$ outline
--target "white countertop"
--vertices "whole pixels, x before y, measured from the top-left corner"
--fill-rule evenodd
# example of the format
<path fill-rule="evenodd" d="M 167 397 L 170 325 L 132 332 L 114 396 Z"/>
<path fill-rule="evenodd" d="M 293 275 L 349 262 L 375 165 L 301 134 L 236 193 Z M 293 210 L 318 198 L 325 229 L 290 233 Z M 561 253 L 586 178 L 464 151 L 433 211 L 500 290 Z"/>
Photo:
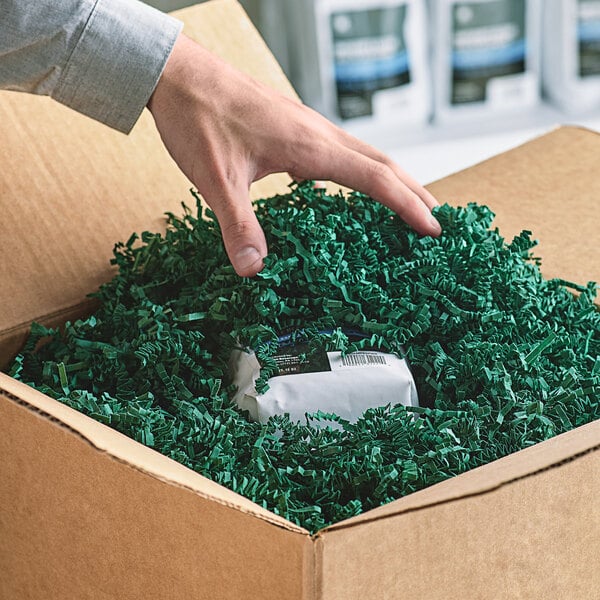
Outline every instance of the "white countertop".
<path fill-rule="evenodd" d="M 547 105 L 543 105 L 530 112 L 510 117 L 493 119 L 485 122 L 466 122 L 449 125 L 431 125 L 426 128 L 402 134 L 388 130 L 346 127 L 349 131 L 384 151 L 390 156 L 405 170 L 419 181 L 426 184 L 458 171 L 510 149 L 547 132 L 558 126 L 567 124 L 581 126 L 600 131 L 600 114 L 584 117 L 567 115 Z"/>

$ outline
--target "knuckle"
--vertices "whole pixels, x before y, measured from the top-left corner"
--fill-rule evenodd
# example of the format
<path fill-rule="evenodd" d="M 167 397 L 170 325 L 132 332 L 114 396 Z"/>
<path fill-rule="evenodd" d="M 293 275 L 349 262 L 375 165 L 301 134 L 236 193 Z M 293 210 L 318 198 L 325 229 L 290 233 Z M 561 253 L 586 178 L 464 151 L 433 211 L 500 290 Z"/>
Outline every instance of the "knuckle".
<path fill-rule="evenodd" d="M 243 220 L 237 220 L 227 224 L 223 230 L 223 233 L 227 235 L 230 239 L 234 240 L 247 237 L 247 236 L 254 231 L 254 222 L 248 219 Z"/>
<path fill-rule="evenodd" d="M 388 197 L 392 194 L 396 195 L 398 191 L 398 181 L 395 177 L 392 170 L 384 164 L 373 161 L 370 166 L 366 174 L 368 178 L 369 186 L 372 191 L 371 195 L 381 201 Z"/>
<path fill-rule="evenodd" d="M 311 119 L 296 122 L 289 125 L 289 134 L 286 138 L 287 143 L 280 145 L 279 158 L 287 160 L 289 169 L 287 170 L 302 169 L 306 170 L 307 165 L 314 165 L 317 159 L 321 160 L 326 159 L 330 156 L 338 144 L 332 138 L 327 136 L 321 127 L 314 123 Z"/>
<path fill-rule="evenodd" d="M 385 184 L 389 183 L 394 177 L 391 167 L 384 163 L 377 161 L 373 161 L 370 165 L 370 169 L 369 176 L 374 178 L 375 182 L 380 181 Z"/>

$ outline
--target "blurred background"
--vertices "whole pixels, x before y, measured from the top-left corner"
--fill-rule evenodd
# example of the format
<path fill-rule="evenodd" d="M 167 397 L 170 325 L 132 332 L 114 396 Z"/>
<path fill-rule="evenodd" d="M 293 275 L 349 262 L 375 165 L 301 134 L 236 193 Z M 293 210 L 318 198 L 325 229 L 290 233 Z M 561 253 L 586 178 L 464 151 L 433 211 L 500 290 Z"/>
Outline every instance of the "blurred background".
<path fill-rule="evenodd" d="M 355 135 L 382 149 L 420 181 L 427 183 L 513 147 L 560 124 L 573 124 L 600 130 L 600 0 L 240 0 L 304 102 Z M 196 3 L 198 0 L 146 0 L 150 4 L 167 12 Z"/>

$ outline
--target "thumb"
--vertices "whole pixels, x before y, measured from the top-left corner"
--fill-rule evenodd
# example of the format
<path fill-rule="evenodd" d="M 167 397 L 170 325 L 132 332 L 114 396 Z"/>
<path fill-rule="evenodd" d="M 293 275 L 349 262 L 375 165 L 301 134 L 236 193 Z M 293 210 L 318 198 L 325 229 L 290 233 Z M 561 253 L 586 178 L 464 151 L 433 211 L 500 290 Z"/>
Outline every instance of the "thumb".
<path fill-rule="evenodd" d="M 267 254 L 267 246 L 265 237 L 248 197 L 248 190 L 238 192 L 228 191 L 220 197 L 205 198 L 215 214 L 219 222 L 226 251 L 233 267 L 238 275 L 249 277 L 256 275 L 263 267 L 263 259 Z"/>

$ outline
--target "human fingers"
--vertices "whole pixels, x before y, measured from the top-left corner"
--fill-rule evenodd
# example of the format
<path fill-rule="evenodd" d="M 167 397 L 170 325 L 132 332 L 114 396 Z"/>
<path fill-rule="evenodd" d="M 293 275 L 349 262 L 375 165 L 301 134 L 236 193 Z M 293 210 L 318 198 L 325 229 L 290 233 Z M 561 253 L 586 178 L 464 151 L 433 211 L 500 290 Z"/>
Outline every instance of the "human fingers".
<path fill-rule="evenodd" d="M 318 114 L 314 116 L 322 122 L 319 125 L 327 134 L 331 139 L 337 140 L 345 146 L 389 167 L 403 183 L 413 191 L 426 205 L 430 209 L 439 206 L 439 202 L 431 193 L 384 153 L 371 145 L 355 137 L 346 131 L 336 125 L 321 115 Z"/>
<path fill-rule="evenodd" d="M 243 186 L 222 187 L 219 191 L 212 190 L 202 195 L 215 214 L 220 225 L 225 248 L 231 263 L 238 275 L 248 277 L 256 275 L 263 267 L 263 259 L 267 254 L 267 245 L 265 237 L 251 205 L 247 189 L 243 190 Z"/>
<path fill-rule="evenodd" d="M 374 159 L 362 153 L 338 143 L 333 143 L 329 140 L 322 140 L 320 144 L 313 145 L 310 152 L 307 147 L 295 160 L 296 168 L 291 170 L 296 177 L 307 178 L 326 179 L 369 195 L 395 212 L 419 233 L 425 235 L 438 236 L 441 232 L 441 226 L 431 213 L 427 203 L 404 182 L 400 179 L 395 171 L 387 164 Z"/>
<path fill-rule="evenodd" d="M 338 128 L 338 135 L 341 142 L 348 147 L 390 167 L 400 180 L 416 194 L 426 205 L 430 209 L 440 205 L 437 199 L 423 186 L 419 183 L 396 163 L 381 151 L 344 131 Z"/>

